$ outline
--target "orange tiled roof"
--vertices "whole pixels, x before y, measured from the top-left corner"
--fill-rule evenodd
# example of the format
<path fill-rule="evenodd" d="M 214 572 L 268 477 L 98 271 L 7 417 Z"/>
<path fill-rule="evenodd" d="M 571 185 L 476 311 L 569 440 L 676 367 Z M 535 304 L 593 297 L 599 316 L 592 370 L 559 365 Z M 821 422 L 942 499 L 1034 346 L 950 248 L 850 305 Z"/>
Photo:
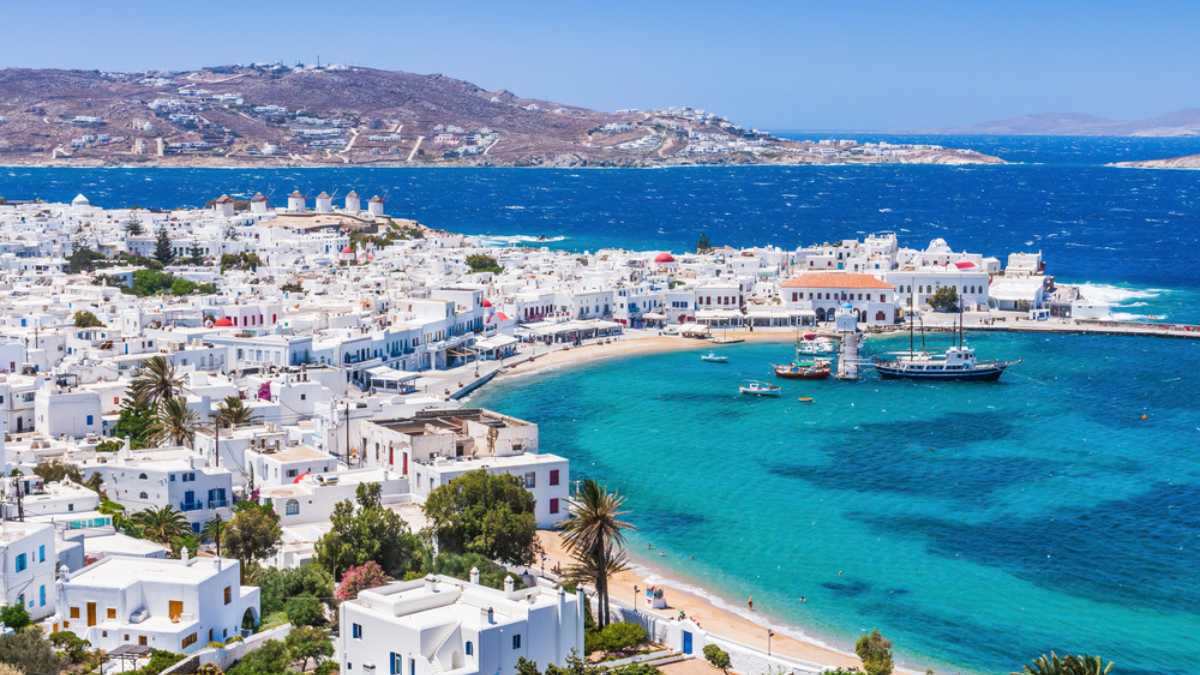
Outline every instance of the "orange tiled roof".
<path fill-rule="evenodd" d="M 892 290 L 893 285 L 867 274 L 844 272 L 812 272 L 801 274 L 780 284 L 782 288 L 866 289 Z"/>

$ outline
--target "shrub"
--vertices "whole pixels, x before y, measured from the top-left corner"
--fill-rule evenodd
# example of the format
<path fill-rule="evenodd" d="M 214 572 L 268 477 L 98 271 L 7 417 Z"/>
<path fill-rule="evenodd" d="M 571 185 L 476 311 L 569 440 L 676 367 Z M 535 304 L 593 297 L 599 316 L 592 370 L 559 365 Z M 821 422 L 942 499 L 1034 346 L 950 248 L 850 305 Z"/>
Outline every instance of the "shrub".
<path fill-rule="evenodd" d="M 715 667 L 725 671 L 731 666 L 731 660 L 729 654 L 717 645 L 709 643 L 703 649 L 703 655 L 708 662 Z"/>
<path fill-rule="evenodd" d="M 360 591 L 381 586 L 392 580 L 375 561 L 370 560 L 361 565 L 350 567 L 344 572 L 335 594 L 335 600 L 343 601 L 356 598 Z"/>
<path fill-rule="evenodd" d="M 306 594 L 293 597 L 287 600 L 285 604 L 285 610 L 289 621 L 295 626 L 313 626 L 324 622 L 323 608 L 319 599 L 311 595 Z"/>
<path fill-rule="evenodd" d="M 599 631 L 593 631 L 593 639 L 590 647 L 586 647 L 591 651 L 622 652 L 633 648 L 645 642 L 647 638 L 644 628 L 639 624 L 627 622 L 616 622 L 610 624 Z M 587 642 L 585 638 L 585 647 Z"/>
<path fill-rule="evenodd" d="M 22 605 L 15 604 L 3 607 L 0 611 L 0 622 L 14 631 L 18 631 L 31 624 L 29 615 L 27 611 Z"/>

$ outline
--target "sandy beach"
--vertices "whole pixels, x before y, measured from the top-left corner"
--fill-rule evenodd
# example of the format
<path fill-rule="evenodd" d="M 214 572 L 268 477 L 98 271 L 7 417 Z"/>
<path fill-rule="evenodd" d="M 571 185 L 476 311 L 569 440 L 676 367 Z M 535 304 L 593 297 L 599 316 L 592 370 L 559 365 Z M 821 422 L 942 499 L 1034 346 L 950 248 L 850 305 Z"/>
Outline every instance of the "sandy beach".
<path fill-rule="evenodd" d="M 765 651 L 767 647 L 767 627 L 773 626 L 776 634 L 771 640 L 771 650 L 773 654 L 831 666 L 860 667 L 860 661 L 853 653 L 840 651 L 813 641 L 806 641 L 785 633 L 784 627 L 774 626 L 767 615 L 754 613 L 752 620 L 738 613 L 716 605 L 708 598 L 676 587 L 665 580 L 672 578 L 669 570 L 657 570 L 637 560 L 634 567 L 610 579 L 610 592 L 613 599 L 628 605 L 635 597 L 634 586 L 644 590 L 648 585 L 665 586 L 669 608 L 664 610 L 651 610 L 641 607 L 641 611 L 648 611 L 666 618 L 673 618 L 683 611 L 703 628 L 722 637 Z M 557 532 L 540 531 L 539 540 L 547 556 L 547 568 L 551 567 L 556 563 L 565 568 L 569 563 L 569 554 L 563 549 Z"/>
<path fill-rule="evenodd" d="M 610 359 L 676 351 L 718 351 L 733 345 L 717 344 L 707 340 L 674 336 L 648 334 L 618 338 L 606 344 L 592 343 L 568 349 L 556 349 L 537 355 L 531 360 L 505 367 L 496 379 L 502 380 L 528 376 L 573 367 L 578 367 Z M 791 330 L 761 331 L 730 331 L 726 337 L 740 339 L 746 342 L 790 342 L 795 339 L 795 332 Z"/>

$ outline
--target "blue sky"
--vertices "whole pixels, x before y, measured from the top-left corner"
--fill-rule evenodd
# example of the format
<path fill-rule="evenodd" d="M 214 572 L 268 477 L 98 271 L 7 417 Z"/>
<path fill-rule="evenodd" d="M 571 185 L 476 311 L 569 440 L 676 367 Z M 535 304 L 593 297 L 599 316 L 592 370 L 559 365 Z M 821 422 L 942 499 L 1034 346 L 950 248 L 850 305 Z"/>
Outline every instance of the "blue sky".
<path fill-rule="evenodd" d="M 118 70 L 173 69 L 255 61 L 322 61 L 445 74 L 524 95 L 604 109 L 688 104 L 721 113 L 743 123 L 766 128 L 903 130 L 957 125 L 1033 112 L 1075 111 L 1122 119 L 1148 116 L 1200 104 L 1194 73 L 1200 72 L 1200 3 L 1064 2 L 707 2 L 501 2 L 231 1 L 17 1 L 4 3 L 5 34 L 0 43 L 0 66 L 86 68 Z"/>

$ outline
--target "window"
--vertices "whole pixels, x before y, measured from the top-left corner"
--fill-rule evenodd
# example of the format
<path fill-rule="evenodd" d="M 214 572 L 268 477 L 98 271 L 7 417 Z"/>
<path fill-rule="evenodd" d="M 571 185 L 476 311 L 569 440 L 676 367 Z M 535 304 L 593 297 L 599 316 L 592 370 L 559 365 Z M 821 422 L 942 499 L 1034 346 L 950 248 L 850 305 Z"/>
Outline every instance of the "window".
<path fill-rule="evenodd" d="M 551 498 L 549 502 L 549 510 L 551 514 L 555 514 L 559 513 L 559 498 Z"/>
<path fill-rule="evenodd" d="M 529 472 L 524 474 L 524 486 L 528 489 L 532 489 L 536 487 L 536 472 Z"/>
<path fill-rule="evenodd" d="M 361 625 L 353 622 L 352 627 L 352 638 L 362 640 L 363 633 Z"/>
<path fill-rule="evenodd" d="M 94 423 L 94 416 L 90 414 L 86 416 L 86 425 L 91 427 Z"/>
<path fill-rule="evenodd" d="M 231 587 L 227 585 L 224 589 L 224 604 L 228 606 L 231 602 Z"/>
<path fill-rule="evenodd" d="M 46 559 L 45 554 L 45 545 L 39 545 L 38 550 L 38 562 L 45 562 Z"/>
<path fill-rule="evenodd" d="M 402 675 L 403 671 L 403 656 L 391 651 L 389 658 L 389 675 Z"/>
<path fill-rule="evenodd" d="M 76 619 L 80 618 L 80 610 L 78 606 L 73 606 L 69 608 L 69 618 Z"/>
<path fill-rule="evenodd" d="M 552 469 L 549 473 L 549 485 L 554 486 L 559 485 L 560 479 L 560 471 L 557 469 Z"/>
<path fill-rule="evenodd" d="M 15 561 L 15 572 L 21 572 L 27 569 L 28 561 L 27 554 L 21 553 L 16 556 Z"/>
<path fill-rule="evenodd" d="M 466 641 L 464 649 L 465 649 L 465 655 L 469 656 L 473 655 L 473 643 L 470 641 Z"/>
<path fill-rule="evenodd" d="M 512 648 L 515 650 L 521 648 L 521 634 L 514 634 L 512 637 Z"/>
<path fill-rule="evenodd" d="M 44 585 L 39 586 L 39 606 L 44 607 L 46 603 L 46 589 Z"/>
<path fill-rule="evenodd" d="M 300 510 L 300 506 L 298 500 L 293 499 L 289 499 L 286 503 L 285 508 L 285 514 L 290 516 L 294 515 L 298 515 Z"/>
<path fill-rule="evenodd" d="M 181 647 L 185 649 L 197 642 L 197 633 L 192 633 L 183 639 L 181 643 Z"/>
<path fill-rule="evenodd" d="M 145 473 L 140 473 L 138 477 L 139 480 L 147 480 L 148 478 L 147 474 Z"/>
<path fill-rule="evenodd" d="M 143 491 L 139 493 L 139 499 L 144 500 L 148 499 L 148 493 Z"/>

